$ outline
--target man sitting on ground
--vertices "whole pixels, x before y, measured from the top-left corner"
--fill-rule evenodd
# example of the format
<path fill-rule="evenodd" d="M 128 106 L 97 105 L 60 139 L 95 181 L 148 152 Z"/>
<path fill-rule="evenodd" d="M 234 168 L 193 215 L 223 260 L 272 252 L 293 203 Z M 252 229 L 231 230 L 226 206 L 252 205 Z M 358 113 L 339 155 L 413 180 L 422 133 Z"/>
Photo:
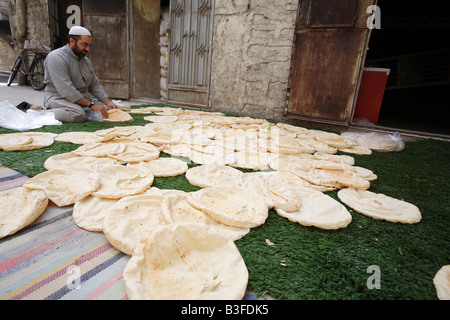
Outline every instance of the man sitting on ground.
<path fill-rule="evenodd" d="M 51 52 L 47 57 L 45 63 L 45 79 L 46 87 L 44 97 L 44 107 L 40 109 L 45 109 L 54 113 L 57 120 L 67 123 L 79 123 L 90 119 L 94 112 L 100 112 L 103 118 L 108 118 L 108 109 L 117 109 L 117 107 L 108 96 L 96 76 L 90 60 L 86 56 L 89 52 L 92 45 L 92 35 L 86 28 L 77 26 L 70 29 L 69 34 L 69 43 L 65 46 Z M 36 109 L 33 105 L 32 109 Z"/>

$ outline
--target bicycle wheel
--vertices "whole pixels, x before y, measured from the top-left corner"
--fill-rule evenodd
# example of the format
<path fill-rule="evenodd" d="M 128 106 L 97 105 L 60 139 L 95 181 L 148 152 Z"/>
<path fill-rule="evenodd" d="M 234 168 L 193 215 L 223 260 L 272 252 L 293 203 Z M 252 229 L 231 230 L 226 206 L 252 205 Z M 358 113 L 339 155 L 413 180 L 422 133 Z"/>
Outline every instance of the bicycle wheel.
<path fill-rule="evenodd" d="M 44 72 L 44 65 L 43 61 L 44 61 L 42 57 L 36 57 L 33 62 L 30 68 L 30 80 L 32 87 L 36 90 L 40 91 L 44 89 L 46 85 L 44 82 L 45 77 Z"/>
<path fill-rule="evenodd" d="M 19 58 L 18 58 L 12 70 L 7 83 L 7 86 L 10 86 L 14 80 L 21 66 L 22 62 L 23 61 Z"/>

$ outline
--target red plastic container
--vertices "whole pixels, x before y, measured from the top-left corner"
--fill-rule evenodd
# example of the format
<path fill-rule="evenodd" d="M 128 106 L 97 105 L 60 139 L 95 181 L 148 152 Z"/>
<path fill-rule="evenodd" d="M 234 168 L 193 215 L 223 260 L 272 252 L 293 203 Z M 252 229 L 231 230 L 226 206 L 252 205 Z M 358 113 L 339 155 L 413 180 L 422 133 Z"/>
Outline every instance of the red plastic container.
<path fill-rule="evenodd" d="M 384 95 L 387 81 L 391 69 L 375 68 L 365 68 L 363 73 L 354 115 L 353 119 L 362 118 L 368 119 L 372 123 L 377 124 Z"/>

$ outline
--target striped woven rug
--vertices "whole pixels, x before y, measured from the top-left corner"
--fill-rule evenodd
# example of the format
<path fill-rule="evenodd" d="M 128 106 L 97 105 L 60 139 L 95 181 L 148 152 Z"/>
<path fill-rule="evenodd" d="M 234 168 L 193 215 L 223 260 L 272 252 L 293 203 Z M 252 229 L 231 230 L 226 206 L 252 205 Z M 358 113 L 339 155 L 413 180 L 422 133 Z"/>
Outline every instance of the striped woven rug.
<path fill-rule="evenodd" d="M 30 226 L 13 235 L 0 240 L 0 300 L 127 300 L 123 276 L 123 271 L 130 257 L 113 248 L 107 240 L 103 233 L 89 232 L 78 227 L 73 220 L 72 215 L 73 206 L 62 208 L 50 205 L 44 214 Z M 0 191 L 11 189 L 23 185 L 29 178 L 0 164 Z M 253 294 L 247 294 L 243 299 L 248 300 L 257 299 Z"/>

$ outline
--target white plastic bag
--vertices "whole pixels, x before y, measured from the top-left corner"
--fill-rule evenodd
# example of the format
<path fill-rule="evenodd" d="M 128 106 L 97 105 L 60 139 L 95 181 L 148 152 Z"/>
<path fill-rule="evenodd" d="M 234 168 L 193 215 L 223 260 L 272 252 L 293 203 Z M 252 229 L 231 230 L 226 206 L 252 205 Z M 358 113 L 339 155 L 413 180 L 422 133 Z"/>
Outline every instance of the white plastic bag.
<path fill-rule="evenodd" d="M 401 133 L 396 132 L 392 134 L 387 134 L 376 132 L 345 132 L 340 135 L 351 140 L 355 141 L 358 145 L 363 146 L 376 151 L 388 152 L 393 151 L 402 151 L 405 146 L 403 139 L 400 134 Z"/>
<path fill-rule="evenodd" d="M 18 109 L 8 101 L 0 102 L 0 126 L 4 128 L 20 131 L 24 131 L 41 128 L 45 125 L 61 125 L 62 123 L 56 120 L 54 114 L 50 112 L 39 112 L 32 110 L 30 110 L 26 113 Z"/>

